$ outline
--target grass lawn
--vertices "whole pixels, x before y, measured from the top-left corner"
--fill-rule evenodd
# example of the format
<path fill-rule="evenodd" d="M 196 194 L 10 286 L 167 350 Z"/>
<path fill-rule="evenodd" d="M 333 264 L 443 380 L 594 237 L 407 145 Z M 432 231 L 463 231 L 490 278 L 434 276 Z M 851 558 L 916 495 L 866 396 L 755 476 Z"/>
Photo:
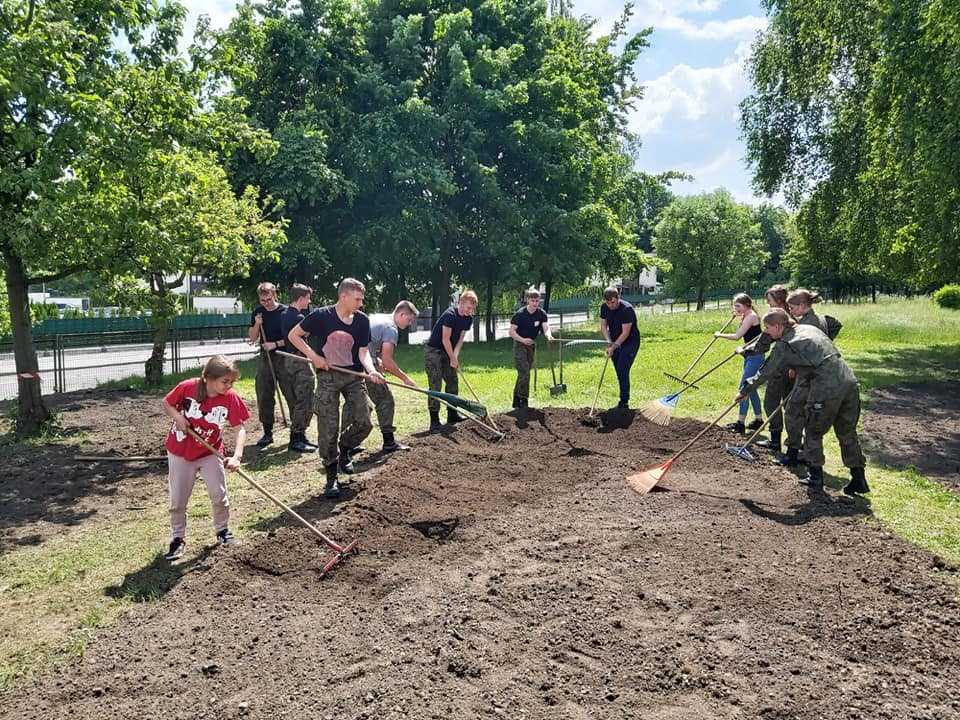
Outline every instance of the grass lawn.
<path fill-rule="evenodd" d="M 97 629 L 112 621 L 132 603 L 156 601 L 204 554 L 197 541 L 191 547 L 192 559 L 172 569 L 158 555 L 167 538 L 166 496 L 158 489 L 156 506 L 133 517 L 100 519 L 62 533 L 39 546 L 20 548 L 0 558 L 0 689 L 26 675 L 78 656 Z M 906 381 L 934 381 L 960 378 L 960 312 L 941 310 L 926 298 L 847 306 L 827 305 L 819 308 L 845 323 L 837 344 L 861 380 L 865 398 L 871 388 Z M 869 467 L 873 517 L 866 522 L 879 522 L 907 540 L 960 563 L 960 497 L 908 468 Z M 641 316 L 642 346 L 632 374 L 634 406 L 673 389 L 662 372 L 681 373 L 730 315 L 725 310 Z M 569 393 L 551 398 L 550 351 L 540 346 L 538 386 L 530 405 L 590 406 L 604 362 L 601 347 L 585 345 L 565 351 L 564 379 Z M 482 402 L 494 412 L 509 410 L 515 377 L 509 339 L 490 344 L 466 345 L 462 364 Z M 259 479 L 292 504 L 317 493 L 323 484 L 315 456 L 296 459 L 292 469 L 279 455 L 252 468 Z M 675 414 L 712 420 L 734 397 L 743 361 L 735 357 L 701 384 L 701 390 L 684 394 Z M 236 533 L 241 537 L 257 531 L 278 512 L 234 475 L 229 478 Z M 425 429 L 428 421 L 425 398 L 415 393 L 397 391 L 397 424 L 400 437 Z M 426 385 L 421 347 L 402 347 L 397 360 L 422 385 Z M 609 407 L 617 401 L 617 386 L 613 369 L 608 367 L 599 407 Z M 846 479 L 832 433 L 827 440 L 828 474 Z M 728 355 L 735 344 L 719 339 L 701 362 L 704 369 Z M 190 507 L 191 524 L 209 515 L 209 502 L 199 487 Z M 252 363 L 245 363 L 237 390 L 247 398 L 254 398 Z M 597 338 L 596 327 L 566 328 L 565 337 Z M 366 444 L 371 448 L 379 446 L 380 434 L 376 430 Z M 133 380 L 113 385 L 139 386 L 143 381 Z"/>

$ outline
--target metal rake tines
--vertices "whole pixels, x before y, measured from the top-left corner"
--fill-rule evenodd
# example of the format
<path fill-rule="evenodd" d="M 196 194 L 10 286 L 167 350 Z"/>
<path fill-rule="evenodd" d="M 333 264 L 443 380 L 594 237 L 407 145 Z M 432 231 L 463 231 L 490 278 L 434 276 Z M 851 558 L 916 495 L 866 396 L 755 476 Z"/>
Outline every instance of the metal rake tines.
<path fill-rule="evenodd" d="M 729 444 L 725 444 L 725 450 L 729 453 L 735 456 L 750 462 L 754 462 L 757 458 L 750 451 L 748 446 L 738 446 Z"/>

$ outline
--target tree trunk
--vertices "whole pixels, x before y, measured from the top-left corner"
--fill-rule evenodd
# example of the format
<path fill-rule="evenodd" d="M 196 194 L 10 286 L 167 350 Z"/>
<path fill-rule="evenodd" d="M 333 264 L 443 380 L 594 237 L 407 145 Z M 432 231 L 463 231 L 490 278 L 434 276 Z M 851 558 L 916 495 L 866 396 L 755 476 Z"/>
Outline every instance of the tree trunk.
<path fill-rule="evenodd" d="M 6 270 L 7 291 L 14 347 L 15 365 L 18 376 L 18 402 L 16 424 L 16 434 L 21 435 L 35 434 L 51 417 L 50 413 L 43 400 L 37 357 L 33 342 L 29 308 L 28 279 L 22 259 L 12 251 L 6 251 L 4 255 Z"/>
<path fill-rule="evenodd" d="M 872 302 L 875 304 L 877 301 L 877 286 L 874 282 L 871 286 Z"/>
<path fill-rule="evenodd" d="M 170 319 L 167 313 L 166 301 L 168 292 L 163 285 L 162 275 L 159 280 L 159 289 L 156 285 L 154 289 L 155 300 L 152 321 L 154 328 L 152 354 L 145 364 L 145 378 L 148 386 L 159 386 L 163 380 L 164 372 L 165 352 L 170 324 Z"/>
<path fill-rule="evenodd" d="M 491 343 L 496 341 L 496 319 L 493 310 L 495 283 L 492 273 L 489 273 L 487 282 L 486 303 L 485 313 L 486 311 L 486 341 Z"/>
<path fill-rule="evenodd" d="M 544 312 L 549 312 L 552 293 L 552 288 L 553 282 L 552 278 L 548 277 L 544 282 L 545 288 L 543 306 Z"/>
<path fill-rule="evenodd" d="M 698 288 L 697 297 L 697 301 L 696 310 L 700 311 L 704 309 L 704 299 L 705 289 L 701 287 L 702 288 Z"/>

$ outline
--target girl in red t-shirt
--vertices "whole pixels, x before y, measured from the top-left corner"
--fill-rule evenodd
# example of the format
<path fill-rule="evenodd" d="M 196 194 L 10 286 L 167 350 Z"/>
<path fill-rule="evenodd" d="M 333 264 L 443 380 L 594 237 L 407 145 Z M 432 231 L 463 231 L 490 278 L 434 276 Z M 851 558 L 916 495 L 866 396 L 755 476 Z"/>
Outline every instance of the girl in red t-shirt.
<path fill-rule="evenodd" d="M 165 559 L 174 560 L 182 556 L 185 549 L 186 507 L 194 486 L 198 470 L 204 480 L 213 508 L 213 521 L 218 543 L 231 544 L 235 539 L 228 528 L 229 508 L 224 464 L 230 470 L 240 467 L 245 438 L 244 422 L 251 416 L 242 399 L 231 387 L 241 374 L 232 361 L 219 355 L 208 359 L 200 378 L 183 381 L 167 394 L 163 403 L 163 410 L 175 423 L 166 438 L 165 446 L 168 452 L 168 477 L 172 538 Z M 225 424 L 238 428 L 235 452 L 224 462 L 185 432 L 190 428 L 224 455 L 222 431 Z"/>

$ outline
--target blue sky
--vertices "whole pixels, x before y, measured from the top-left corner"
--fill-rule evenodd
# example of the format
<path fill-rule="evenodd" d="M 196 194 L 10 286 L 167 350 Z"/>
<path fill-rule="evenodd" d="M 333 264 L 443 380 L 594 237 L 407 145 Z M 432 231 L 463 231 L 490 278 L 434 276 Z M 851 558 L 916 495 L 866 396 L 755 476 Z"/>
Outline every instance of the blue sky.
<path fill-rule="evenodd" d="M 723 185 L 741 202 L 759 202 L 751 190 L 748 170 L 743 161 L 744 147 L 739 138 L 738 105 L 749 89 L 744 63 L 755 35 L 766 26 L 766 18 L 759 0 L 634 0 L 634 10 L 629 29 L 635 31 L 652 26 L 651 47 L 642 54 L 636 65 L 637 78 L 646 89 L 631 118 L 632 127 L 643 141 L 638 160 L 639 168 L 649 172 L 680 170 L 695 176 L 692 182 L 675 184 L 674 190 L 681 194 L 709 191 Z M 622 0 L 574 0 L 574 13 L 597 18 L 596 34 L 607 31 L 623 11 Z M 215 28 L 225 25 L 233 11 L 235 0 L 182 0 L 190 11 L 187 27 L 190 34 L 200 12 L 210 15 Z"/>

